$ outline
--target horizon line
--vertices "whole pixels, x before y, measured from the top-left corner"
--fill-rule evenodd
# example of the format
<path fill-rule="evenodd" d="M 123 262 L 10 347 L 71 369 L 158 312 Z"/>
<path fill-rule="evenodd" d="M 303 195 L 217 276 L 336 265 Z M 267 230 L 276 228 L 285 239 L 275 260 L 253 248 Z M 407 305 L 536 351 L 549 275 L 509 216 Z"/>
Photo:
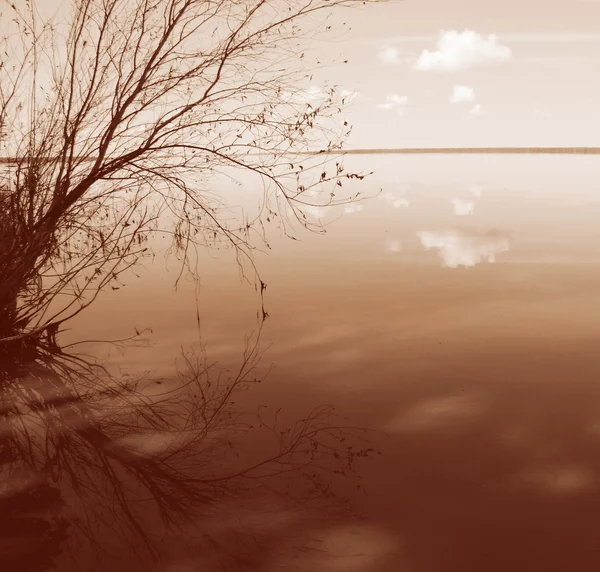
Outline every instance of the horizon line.
<path fill-rule="evenodd" d="M 411 148 L 404 147 L 400 148 L 367 148 L 345 149 L 323 149 L 316 151 L 297 151 L 293 154 L 310 156 L 320 155 L 385 154 L 581 154 L 587 154 L 600 155 L 600 147 L 417 147 Z M 18 162 L 19 157 L 0 156 L 0 164 L 10 164 Z M 87 162 L 97 160 L 95 156 L 81 158 Z M 57 159 L 54 157 L 50 157 L 46 160 Z M 283 155 L 287 155 L 284 150 Z"/>
<path fill-rule="evenodd" d="M 304 154 L 316 155 L 321 154 L 444 154 L 476 154 L 480 153 L 501 154 L 600 154 L 600 147 L 420 147 L 418 148 L 367 148 L 309 151 Z"/>

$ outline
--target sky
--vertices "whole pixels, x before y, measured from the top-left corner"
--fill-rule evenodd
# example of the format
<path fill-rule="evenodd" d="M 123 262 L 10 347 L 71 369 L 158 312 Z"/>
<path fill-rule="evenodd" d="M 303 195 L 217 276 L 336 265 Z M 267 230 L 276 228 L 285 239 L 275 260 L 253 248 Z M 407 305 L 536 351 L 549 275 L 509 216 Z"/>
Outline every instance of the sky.
<path fill-rule="evenodd" d="M 600 0 L 392 0 L 387 2 L 339 12 L 334 19 L 335 24 L 346 22 L 352 30 L 337 41 L 318 43 L 324 54 L 349 63 L 337 63 L 320 72 L 320 77 L 357 94 L 347 115 L 354 129 L 346 147 L 357 148 L 494 146 L 600 146 Z"/>
<path fill-rule="evenodd" d="M 314 73 L 311 89 L 316 97 L 326 82 L 340 85 L 345 92 L 354 94 L 347 118 L 353 129 L 346 148 L 510 146 L 600 146 L 600 0 L 385 0 L 378 3 L 336 11 L 328 23 L 332 29 L 322 40 L 311 40 L 311 52 L 327 66 Z M 60 5 L 62 0 L 47 0 L 46 7 Z"/>

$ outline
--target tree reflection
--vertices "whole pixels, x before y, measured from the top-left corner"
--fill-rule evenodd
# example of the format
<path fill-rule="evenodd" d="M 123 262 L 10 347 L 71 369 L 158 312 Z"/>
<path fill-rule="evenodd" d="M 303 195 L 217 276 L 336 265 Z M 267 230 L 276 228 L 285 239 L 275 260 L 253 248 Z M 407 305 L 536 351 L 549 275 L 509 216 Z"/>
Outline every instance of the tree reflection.
<path fill-rule="evenodd" d="M 5 571 L 18 568 L 29 571 L 51 571 L 55 559 L 59 554 L 62 541 L 66 538 L 68 531 L 68 522 L 61 514 L 63 503 L 59 489 L 42 481 L 36 482 L 25 481 L 26 485 L 18 486 L 14 474 L 7 478 L 9 460 L 11 447 L 9 441 L 3 437 L 1 446 L 3 486 L 0 501 L 0 565 Z"/>
<path fill-rule="evenodd" d="M 15 531 L 18 518 L 28 547 L 42 539 L 35 555 L 27 548 L 32 563 L 27 570 L 44 570 L 58 553 L 57 544 L 67 536 L 67 522 L 91 541 L 90 546 L 101 553 L 104 549 L 101 530 L 113 531 L 142 559 L 149 555 L 158 560 L 157 534 L 200 518 L 214 504 L 257 487 L 266 487 L 284 495 L 299 495 L 304 499 L 319 497 L 335 498 L 333 479 L 355 476 L 355 460 L 372 452 L 360 442 L 362 432 L 336 423 L 332 407 L 320 407 L 295 423 L 284 425 L 264 407 L 254 415 L 235 404 L 239 394 L 260 381 L 258 369 L 262 354 L 259 342 L 263 322 L 247 339 L 238 369 L 230 373 L 210 363 L 202 345 L 184 354 L 175 379 L 161 384 L 148 377 L 115 376 L 98 363 L 48 345 L 29 348 L 28 362 L 13 363 L 5 355 L 2 361 L 2 480 L 5 484 L 2 499 L 2 529 Z M 239 450 L 248 435 L 261 441 L 260 453 Z M 47 512 L 53 516 L 45 519 L 38 515 Z M 22 519 L 32 509 L 34 517 Z"/>
<path fill-rule="evenodd" d="M 118 376 L 58 343 L 64 323 L 85 311 L 105 289 L 120 290 L 130 270 L 158 252 L 154 239 L 163 235 L 172 239 L 172 252 L 180 265 L 178 278 L 190 277 L 199 283 L 198 254 L 203 248 L 232 248 L 242 272 L 249 267 L 260 295 L 262 321 L 267 315 L 261 301 L 265 286 L 254 264 L 255 249 L 268 246 L 266 226 L 272 223 L 292 238 L 298 226 L 321 233 L 324 227 L 309 211 L 360 199 L 351 182 L 366 175 L 347 172 L 336 154 L 351 132 L 347 120 L 338 120 L 349 94 L 333 85 L 313 86 L 309 51 L 303 42 L 333 28 L 327 24 L 330 9 L 366 4 L 364 0 L 309 0 L 245 3 L 237 0 L 185 1 L 74 0 L 51 16 L 44 15 L 41 2 L 12 3 L 0 45 L 5 57 L 0 66 L 0 372 L 3 501 L 16 509 L 29 503 L 46 507 L 54 494 L 64 502 L 52 512 L 83 532 L 101 550 L 105 543 L 97 529 L 110 529 L 141 555 L 158 552 L 152 534 L 161 526 L 176 526 L 182 519 L 193 520 L 208 506 L 257 484 L 310 497 L 332 495 L 329 475 L 352 475 L 355 459 L 367 451 L 348 444 L 352 429 L 334 424 L 331 409 L 323 406 L 287 428 L 262 409 L 253 417 L 235 404 L 236 396 L 256 382 L 261 323 L 247 341 L 238 369 L 230 374 L 211 365 L 201 347 L 184 355 L 176 378 L 161 386 L 149 379 Z M 221 182 L 242 173 L 248 178 L 248 192 L 256 188 L 258 211 L 233 215 Z M 239 454 L 240 439 L 253 431 L 270 436 L 260 455 Z M 25 476 L 32 482 L 23 489 L 11 487 Z M 310 486 L 293 488 L 294 478 Z"/>

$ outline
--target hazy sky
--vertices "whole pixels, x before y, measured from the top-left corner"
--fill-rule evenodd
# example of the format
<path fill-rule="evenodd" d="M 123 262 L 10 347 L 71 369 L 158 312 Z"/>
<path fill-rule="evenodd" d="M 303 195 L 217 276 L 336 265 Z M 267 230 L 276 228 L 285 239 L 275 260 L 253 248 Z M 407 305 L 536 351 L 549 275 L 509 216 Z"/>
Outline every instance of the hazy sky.
<path fill-rule="evenodd" d="M 315 74 L 313 89 L 317 91 L 326 79 L 358 94 L 348 115 L 354 128 L 348 147 L 459 146 L 544 146 L 600 146 L 600 0 L 391 0 L 356 8 L 338 11 L 331 21 L 333 35 L 330 40 L 314 42 L 315 52 L 324 62 L 338 56 L 339 62 Z M 346 22 L 352 30 L 344 36 L 335 33 Z M 61 0 L 44 0 L 41 5 L 56 6 Z"/>
<path fill-rule="evenodd" d="M 350 118 L 354 131 L 349 142 L 352 147 L 524 145 L 600 146 L 600 0 L 405 0 L 387 2 L 341 13 L 338 17 L 352 26 L 352 32 L 341 42 L 322 45 L 326 53 L 339 53 L 349 60 L 327 70 L 327 78 L 359 93 L 353 104 Z"/>

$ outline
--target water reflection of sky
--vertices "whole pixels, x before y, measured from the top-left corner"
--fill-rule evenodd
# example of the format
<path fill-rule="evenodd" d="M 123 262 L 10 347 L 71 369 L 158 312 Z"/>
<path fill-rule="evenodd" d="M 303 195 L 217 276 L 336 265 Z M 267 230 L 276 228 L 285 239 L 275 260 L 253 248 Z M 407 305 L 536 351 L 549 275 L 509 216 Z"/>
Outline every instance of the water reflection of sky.
<path fill-rule="evenodd" d="M 398 252 L 399 244 L 404 254 L 395 261 L 442 264 L 449 267 L 495 262 L 520 263 L 591 262 L 600 260 L 596 224 L 600 208 L 595 187 L 600 171 L 599 163 L 592 157 L 530 157 L 476 156 L 406 157 L 390 155 L 373 157 L 348 157 L 349 169 L 360 171 L 376 170 L 376 174 L 364 180 L 361 187 L 352 184 L 347 192 L 359 188 L 364 195 L 378 198 L 332 208 L 306 206 L 307 218 L 326 225 L 327 237 L 298 234 L 299 243 L 276 241 L 278 248 L 271 252 L 264 264 L 278 264 L 282 258 L 291 256 L 300 259 L 330 257 L 361 262 Z M 320 202 L 319 197 L 311 197 L 311 201 Z M 484 246 L 485 236 L 491 237 Z"/>
<path fill-rule="evenodd" d="M 272 240 L 272 252 L 257 259 L 267 285 L 266 302 L 270 316 L 264 332 L 265 362 L 276 364 L 267 382 L 247 397 L 250 403 L 275 402 L 293 415 L 317 403 L 335 403 L 349 420 L 386 432 L 376 438 L 385 455 L 364 466 L 366 494 L 352 497 L 368 520 L 345 525 L 318 513 L 304 519 L 290 519 L 274 533 L 249 520 L 248 529 L 260 542 L 263 559 L 253 569 L 344 569 L 419 572 L 454 572 L 524 570 L 593 572 L 600 556 L 597 534 L 599 509 L 600 361 L 597 350 L 600 339 L 600 204 L 594 192 L 600 176 L 600 161 L 589 157 L 417 157 L 409 159 L 375 158 L 381 169 L 365 186 L 383 197 L 312 214 L 337 220 L 325 236 L 298 234 L 300 241 Z M 133 325 L 153 328 L 155 348 L 113 358 L 133 368 L 156 368 L 166 375 L 181 346 L 196 340 L 193 287 L 185 282 L 173 291 L 174 272 L 167 276 L 161 261 L 116 294 L 108 293 L 77 325 L 97 338 L 97 330 L 120 335 Z M 226 363 L 237 358 L 243 334 L 253 326 L 257 300 L 253 289 L 239 282 L 231 257 L 204 260 L 199 302 L 208 354 Z M 374 158 L 359 158 L 371 170 Z"/>
<path fill-rule="evenodd" d="M 417 235 L 426 251 L 436 250 L 442 261 L 443 266 L 454 268 L 461 266 L 474 266 L 482 262 L 495 263 L 498 254 L 509 251 L 509 238 L 501 233 L 495 232 L 482 233 L 472 229 L 458 229 L 449 231 L 419 231 Z"/>

